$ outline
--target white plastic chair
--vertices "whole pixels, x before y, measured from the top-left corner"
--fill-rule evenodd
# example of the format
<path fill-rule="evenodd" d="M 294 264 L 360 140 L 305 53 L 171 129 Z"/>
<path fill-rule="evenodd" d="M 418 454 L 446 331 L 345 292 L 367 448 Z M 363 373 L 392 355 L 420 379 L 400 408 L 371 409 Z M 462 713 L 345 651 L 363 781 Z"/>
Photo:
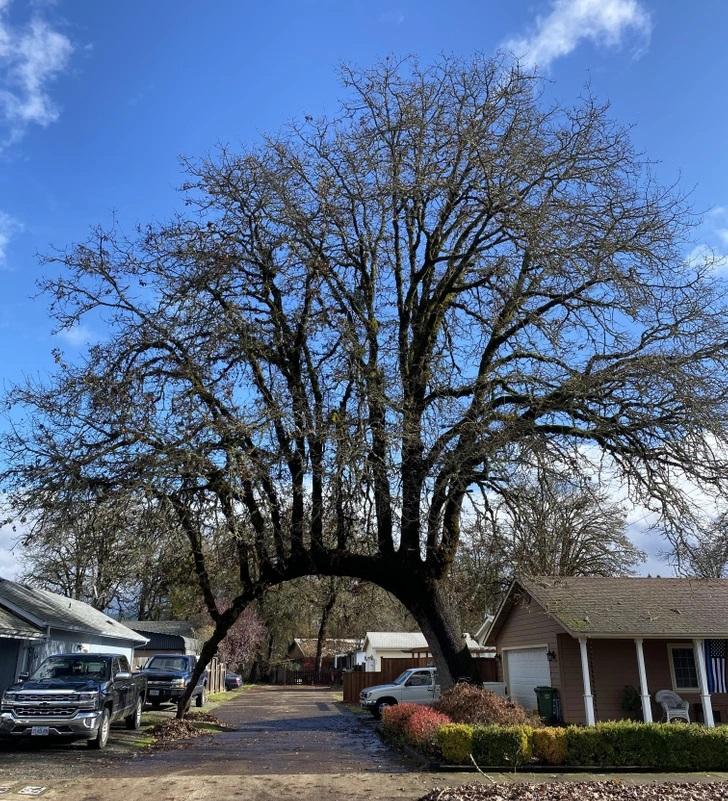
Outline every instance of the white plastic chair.
<path fill-rule="evenodd" d="M 655 698 L 658 703 L 662 706 L 666 719 L 668 723 L 675 719 L 683 720 L 688 723 L 690 722 L 689 709 L 689 702 L 684 700 L 676 693 L 670 690 L 661 690 L 656 693 Z"/>

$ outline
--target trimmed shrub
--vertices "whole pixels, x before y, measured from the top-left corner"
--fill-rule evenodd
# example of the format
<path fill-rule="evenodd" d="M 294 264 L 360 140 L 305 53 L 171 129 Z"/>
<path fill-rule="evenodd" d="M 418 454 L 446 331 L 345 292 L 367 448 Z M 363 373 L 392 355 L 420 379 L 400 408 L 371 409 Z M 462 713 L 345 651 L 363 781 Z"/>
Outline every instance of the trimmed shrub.
<path fill-rule="evenodd" d="M 496 694 L 472 684 L 458 683 L 444 693 L 433 706 L 439 711 L 449 716 L 454 722 L 485 725 L 496 724 L 506 726 L 524 725 L 537 726 L 543 725 L 522 707 Z"/>
<path fill-rule="evenodd" d="M 404 740 L 410 745 L 427 754 L 434 754 L 438 752 L 438 743 L 437 734 L 438 728 L 450 723 L 450 718 L 442 713 L 435 710 L 430 706 L 420 704 L 406 719 L 404 725 Z"/>
<path fill-rule="evenodd" d="M 419 705 L 411 703 L 404 703 L 384 708 L 381 721 L 381 729 L 386 736 L 397 739 L 404 738 L 406 725 L 410 717 L 419 709 Z"/>
<path fill-rule="evenodd" d="M 661 770 L 683 771 L 702 770 L 728 770 L 728 726 L 722 726 L 711 729 L 697 725 L 667 724 L 647 724 L 622 721 L 609 723 L 601 723 L 591 727 L 567 727 L 566 732 L 566 764 L 576 766 L 617 767 L 645 767 Z"/>
<path fill-rule="evenodd" d="M 472 738 L 472 754 L 478 766 L 509 766 L 515 770 L 523 764 L 531 759 L 532 754 L 531 743 L 532 728 L 526 725 L 512 726 L 489 725 L 474 727 Z"/>
<path fill-rule="evenodd" d="M 445 762 L 452 764 L 465 764 L 469 762 L 472 746 L 474 726 L 467 724 L 452 723 L 439 727 L 437 735 L 439 749 Z"/>
<path fill-rule="evenodd" d="M 567 745 L 566 730 L 562 728 L 548 727 L 533 729 L 531 736 L 531 742 L 533 754 L 538 761 L 551 765 L 561 765 L 566 762 L 567 752 Z"/>

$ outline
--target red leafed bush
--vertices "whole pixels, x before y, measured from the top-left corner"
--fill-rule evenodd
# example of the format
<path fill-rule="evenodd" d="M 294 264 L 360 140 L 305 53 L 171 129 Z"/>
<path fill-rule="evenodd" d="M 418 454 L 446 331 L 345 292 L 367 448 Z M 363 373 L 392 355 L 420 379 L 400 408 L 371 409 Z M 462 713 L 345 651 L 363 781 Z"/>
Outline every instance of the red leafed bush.
<path fill-rule="evenodd" d="M 438 711 L 447 715 L 456 723 L 477 724 L 485 725 L 494 724 L 508 726 L 519 725 L 542 726 L 541 722 L 519 705 L 515 704 L 496 694 L 471 684 L 459 683 L 444 693 L 434 707 Z"/>
<path fill-rule="evenodd" d="M 437 711 L 430 706 L 422 705 L 410 714 L 406 721 L 404 732 L 404 739 L 408 744 L 425 752 L 434 752 L 437 747 L 437 730 L 441 726 L 452 722 L 447 715 Z"/>
<path fill-rule="evenodd" d="M 405 734 L 405 730 L 410 717 L 419 710 L 419 705 L 411 703 L 405 703 L 385 708 L 382 713 L 381 728 L 386 735 L 396 738 L 404 738 Z"/>

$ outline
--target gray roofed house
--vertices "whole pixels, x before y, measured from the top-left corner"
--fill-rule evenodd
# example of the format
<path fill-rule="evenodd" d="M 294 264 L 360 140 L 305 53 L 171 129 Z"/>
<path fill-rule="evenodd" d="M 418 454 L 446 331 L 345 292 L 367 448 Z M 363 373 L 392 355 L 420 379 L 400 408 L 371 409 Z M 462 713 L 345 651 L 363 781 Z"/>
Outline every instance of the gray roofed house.
<path fill-rule="evenodd" d="M 588 723 L 638 715 L 647 721 L 660 718 L 663 710 L 653 702 L 656 693 L 662 689 L 676 692 L 691 705 L 690 716 L 711 726 L 715 721 L 728 722 L 728 579 L 622 577 L 519 577 L 513 582 L 482 642 L 495 647 L 500 661 L 501 679 L 505 682 L 511 699 L 532 709 L 535 705 L 534 688 L 540 685 L 555 687 L 560 693 L 562 716 L 566 723 Z M 637 701 L 634 709 L 624 709 L 629 691 Z"/>
<path fill-rule="evenodd" d="M 194 625 L 187 621 L 171 620 L 152 621 L 148 620 L 124 620 L 123 624 L 146 638 L 145 644 L 136 647 L 134 655 L 134 665 L 139 666 L 146 662 L 148 658 L 155 654 L 166 653 L 174 653 L 199 655 L 202 644 L 199 634 Z"/>
<path fill-rule="evenodd" d="M 0 579 L 0 691 L 14 682 L 20 673 L 33 671 L 48 655 L 76 652 L 123 654 L 132 663 L 134 646 L 145 644 L 147 639 L 104 613 L 82 602 L 45 590 L 31 587 L 5 579 Z"/>

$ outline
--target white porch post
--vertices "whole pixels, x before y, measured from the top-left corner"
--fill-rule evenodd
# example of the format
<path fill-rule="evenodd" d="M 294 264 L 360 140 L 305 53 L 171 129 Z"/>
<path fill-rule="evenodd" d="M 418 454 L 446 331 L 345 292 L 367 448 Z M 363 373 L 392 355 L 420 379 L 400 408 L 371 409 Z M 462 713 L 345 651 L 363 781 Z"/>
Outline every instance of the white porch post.
<path fill-rule="evenodd" d="M 640 691 L 642 704 L 643 720 L 646 723 L 652 723 L 652 711 L 647 681 L 646 671 L 642 639 L 634 639 L 635 643 L 638 665 L 640 685 Z"/>
<path fill-rule="evenodd" d="M 714 727 L 714 721 L 710 694 L 708 687 L 704 648 L 703 649 L 704 641 L 701 639 L 693 639 L 693 646 L 697 671 L 705 725 L 709 727 Z"/>
<path fill-rule="evenodd" d="M 587 642 L 587 638 L 579 638 L 583 683 L 586 721 L 587 725 L 595 725 L 595 715 L 593 698 L 591 688 L 588 659 Z"/>

